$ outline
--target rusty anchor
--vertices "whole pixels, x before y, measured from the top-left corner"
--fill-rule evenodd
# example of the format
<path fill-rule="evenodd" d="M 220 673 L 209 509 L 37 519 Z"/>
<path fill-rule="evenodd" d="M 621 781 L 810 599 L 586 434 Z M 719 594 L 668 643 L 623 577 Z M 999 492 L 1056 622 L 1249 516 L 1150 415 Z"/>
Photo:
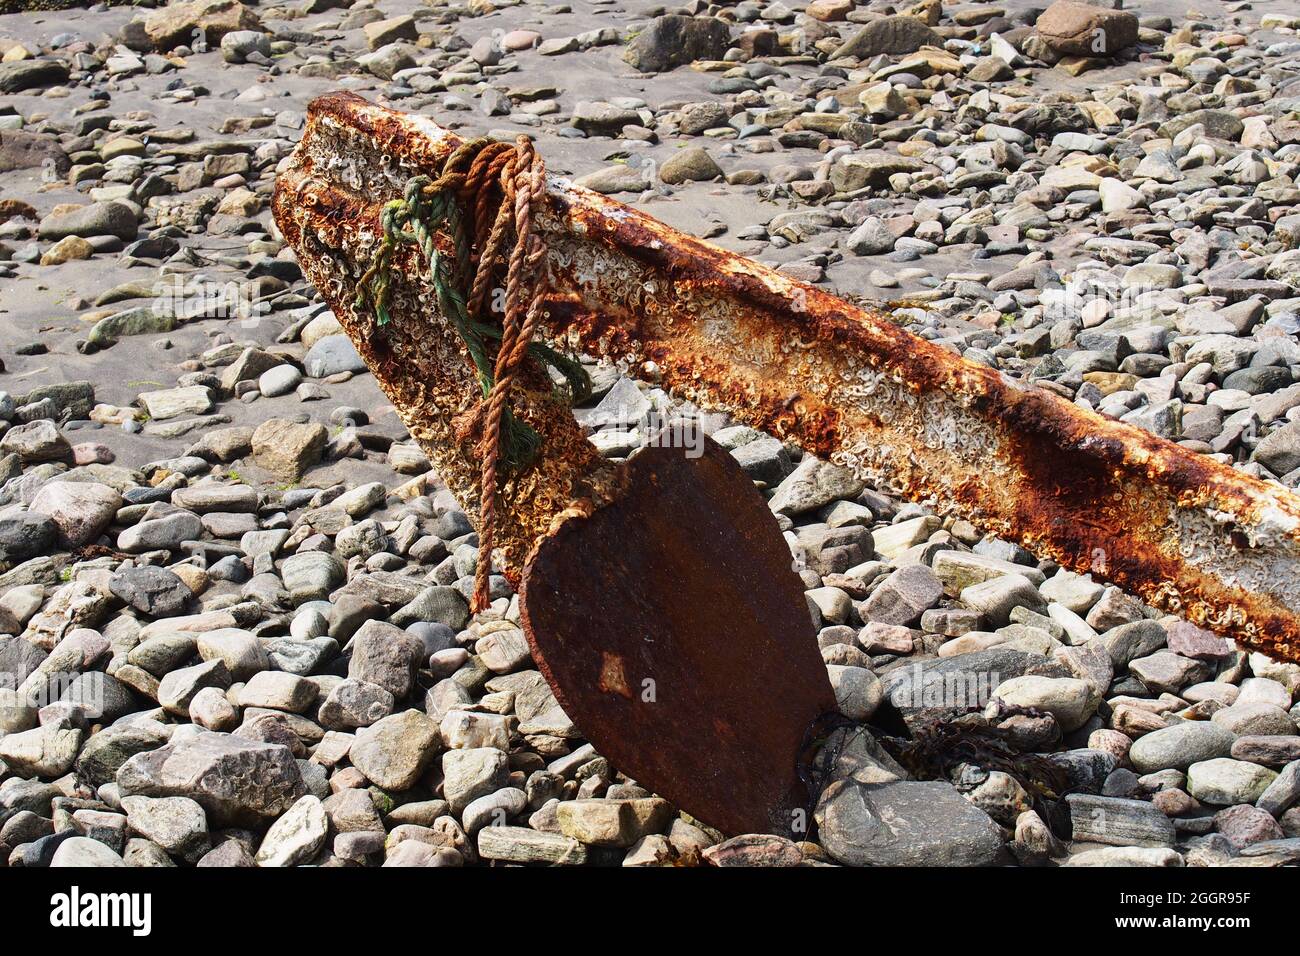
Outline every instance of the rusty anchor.
<path fill-rule="evenodd" d="M 1277 658 L 1300 662 L 1300 497 L 957 356 L 906 332 L 880 313 L 861 308 L 670 228 L 636 210 L 552 176 L 539 228 L 545 240 L 546 336 L 556 344 L 617 360 L 633 374 L 652 374 L 683 397 L 797 444 L 892 492 L 957 510 L 977 526 L 1075 570 L 1116 582 L 1152 603 Z M 525 369 L 511 409 L 540 435 L 545 453 L 503 487 L 507 508 L 495 537 L 505 574 L 519 584 L 525 630 L 541 669 L 584 733 L 625 772 L 724 832 L 790 832 L 803 796 L 794 767 L 808 726 L 835 705 L 795 574 L 773 517 L 730 456 L 710 444 L 699 458 L 672 447 L 647 449 L 620 465 L 600 456 L 539 367 Z M 353 94 L 336 92 L 311 103 L 304 137 L 278 177 L 273 204 L 277 225 L 448 487 L 475 520 L 479 505 L 475 456 L 453 423 L 475 400 L 477 386 L 463 351 L 410 250 L 397 252 L 390 322 L 380 330 L 371 314 L 355 308 L 356 283 L 379 246 L 381 210 L 414 175 L 433 175 L 461 140 L 425 118 L 378 107 Z"/>

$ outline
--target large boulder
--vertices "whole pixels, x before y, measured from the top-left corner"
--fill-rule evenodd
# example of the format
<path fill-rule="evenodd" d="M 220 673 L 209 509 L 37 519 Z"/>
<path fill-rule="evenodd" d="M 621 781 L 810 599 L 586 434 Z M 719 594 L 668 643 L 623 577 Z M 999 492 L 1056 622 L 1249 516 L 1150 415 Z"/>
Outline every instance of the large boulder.
<path fill-rule="evenodd" d="M 268 419 L 258 426 L 252 437 L 253 456 L 256 463 L 283 481 L 292 483 L 298 481 L 304 471 L 321 460 L 328 438 L 328 433 L 324 426 L 318 423 L 298 423 L 284 419 Z"/>
<path fill-rule="evenodd" d="M 64 83 L 69 79 L 70 69 L 65 61 L 49 59 L 31 59 L 0 64 L 0 93 L 13 94 L 32 89 Z"/>
<path fill-rule="evenodd" d="M 71 236 L 89 237 L 104 236 L 114 236 L 125 241 L 135 240 L 138 232 L 138 222 L 135 211 L 124 203 L 115 201 L 91 203 L 44 217 L 39 224 L 38 233 L 40 238 L 46 240 L 58 240 Z"/>
<path fill-rule="evenodd" d="M 306 375 L 313 378 L 324 378 L 345 372 L 358 373 L 366 370 L 366 365 L 348 335 L 332 335 L 323 337 L 314 343 L 304 358 L 303 367 Z"/>
<path fill-rule="evenodd" d="M 1057 0 L 1040 15 L 1036 23 L 1036 32 L 1051 50 L 1059 54 L 1088 57 L 1109 56 L 1135 45 L 1138 34 L 1138 18 L 1130 12 L 1105 8 L 1076 0 Z"/>
<path fill-rule="evenodd" d="M 730 32 L 727 24 L 721 20 L 709 17 L 692 17 L 680 15 L 667 15 L 655 18 L 626 48 L 623 57 L 634 69 L 648 73 L 665 71 L 702 59 L 720 59 L 730 45 Z"/>
<path fill-rule="evenodd" d="M 108 586 L 113 594 L 138 612 L 156 618 L 176 616 L 183 612 L 193 593 L 176 573 L 168 569 L 156 566 L 143 566 L 125 569 L 116 573 L 109 579 Z"/>
<path fill-rule="evenodd" d="M 101 841 L 82 836 L 74 836 L 60 841 L 48 865 L 53 868 L 75 868 L 124 867 L 128 865 L 111 847 Z"/>
<path fill-rule="evenodd" d="M 358 732 L 349 754 L 351 762 L 367 779 L 386 790 L 401 791 L 411 788 L 435 758 L 440 741 L 437 723 L 418 711 L 408 710 L 384 718 L 375 724 Z"/>
<path fill-rule="evenodd" d="M 0 757 L 11 772 L 23 777 L 39 777 L 45 779 L 55 779 L 67 772 L 74 765 L 82 739 L 82 731 L 75 728 L 65 728 L 54 723 L 22 732 L 12 733 L 0 738 Z"/>
<path fill-rule="evenodd" d="M 1137 739 L 1129 750 L 1129 758 L 1135 770 L 1142 775 L 1168 769 L 1185 770 L 1193 764 L 1229 756 L 1236 738 L 1235 733 L 1215 722 L 1202 720 L 1193 720 L 1158 729 Z"/>
<path fill-rule="evenodd" d="M 35 133 L 18 130 L 0 130 L 0 172 L 7 172 L 19 169 L 48 168 L 62 176 L 71 168 L 69 159 L 54 135 L 46 133 Z"/>
<path fill-rule="evenodd" d="M 1221 806 L 1232 806 L 1240 804 L 1252 804 L 1259 799 L 1278 776 L 1276 771 L 1249 762 L 1225 758 L 1215 758 L 1191 764 L 1187 771 L 1187 792 L 1201 802 Z"/>
<path fill-rule="evenodd" d="M 148 14 L 144 20 L 144 32 L 158 50 L 168 50 L 183 44 L 193 46 L 197 31 L 202 31 L 202 39 L 208 45 L 218 44 L 227 33 L 245 30 L 263 30 L 263 25 L 255 13 L 236 0 L 197 0 L 189 3 L 169 4 Z"/>
<path fill-rule="evenodd" d="M 84 419 L 89 417 L 92 410 L 97 402 L 93 383 L 85 380 L 57 382 L 35 387 L 22 396 L 14 396 L 18 405 L 32 404 L 40 402 L 47 398 L 53 402 L 58 411 L 57 417 L 61 419 Z"/>
<path fill-rule="evenodd" d="M 722 170 L 705 149 L 698 147 L 690 147 L 679 150 L 666 160 L 660 170 L 660 178 L 665 184 L 678 185 L 688 182 L 711 180 L 722 175 Z"/>
<path fill-rule="evenodd" d="M 30 508 L 33 512 L 48 516 L 57 527 L 60 543 L 69 548 L 78 548 L 95 541 L 109 525 L 123 503 L 123 499 L 114 488 L 95 482 L 52 481 L 44 485 L 32 500 Z"/>
<path fill-rule="evenodd" d="M 843 779 L 825 788 L 816 812 L 822 846 L 840 863 L 857 866 L 986 866 L 995 864 L 1005 842 L 999 828 L 986 813 L 964 798 L 951 784 L 943 781 L 895 781 L 878 784 L 863 784 Z"/>
<path fill-rule="evenodd" d="M 1254 459 L 1278 475 L 1284 475 L 1300 467 L 1300 422 L 1291 422 L 1271 431 L 1255 448 Z"/>
<path fill-rule="evenodd" d="M 0 439 L 0 455 L 16 454 L 25 466 L 51 462 L 71 464 L 74 458 L 71 446 L 51 419 L 39 419 L 9 428 Z"/>
<path fill-rule="evenodd" d="M 348 678 L 380 686 L 399 701 L 407 696 L 414 685 L 415 671 L 421 656 L 422 646 L 417 640 L 400 628 L 376 619 L 370 619 L 363 624 L 352 637 L 352 653 L 348 670 Z"/>
<path fill-rule="evenodd" d="M 831 59 L 850 58 L 865 59 L 880 55 L 895 55 L 913 53 L 925 46 L 942 47 L 943 39 L 923 21 L 916 17 L 904 15 L 882 16 L 870 22 L 833 52 Z"/>
<path fill-rule="evenodd" d="M 158 797 L 187 796 L 202 806 L 217 826 L 258 826 L 281 815 L 307 792 L 301 772 L 289 747 L 206 731 L 188 739 L 132 756 L 120 767 L 116 779 L 122 796 L 140 795 Z"/>
<path fill-rule="evenodd" d="M 139 724 L 126 724 L 106 728 L 90 737 L 84 744 L 76 760 L 75 769 L 79 782 L 92 789 L 114 781 L 121 766 L 137 754 L 157 749 L 167 743 L 167 733 L 161 724 L 146 722 Z"/>
<path fill-rule="evenodd" d="M 870 186 L 878 187 L 887 183 L 890 177 L 897 173 L 918 173 L 926 169 L 926 165 L 917 159 L 881 151 L 868 151 L 849 155 L 830 167 L 829 180 L 837 191 L 850 192 Z"/>
<path fill-rule="evenodd" d="M 47 652 L 34 644 L 20 637 L 8 637 L 0 636 L 0 673 L 9 675 L 15 685 L 20 685 L 48 657 Z"/>
<path fill-rule="evenodd" d="M 1052 662 L 1046 657 L 1006 646 L 995 646 L 986 649 L 952 657 L 927 659 L 892 669 L 882 676 L 888 704 L 906 717 L 914 717 L 933 711 L 983 708 L 992 697 L 994 690 L 1007 680 L 1030 672 L 1042 673 L 1051 669 Z M 1060 674 L 1047 676 L 1066 676 L 1062 667 Z"/>
<path fill-rule="evenodd" d="M 57 525 L 46 515 L 28 511 L 0 519 L 0 567 L 8 567 L 54 550 L 59 532 Z"/>
<path fill-rule="evenodd" d="M 205 814 L 201 806 L 194 801 L 184 797 L 153 798 L 137 795 L 124 798 L 120 804 L 127 814 L 129 830 L 159 846 L 169 854 L 194 863 L 212 847 Z"/>
<path fill-rule="evenodd" d="M 1057 678 L 1033 675 L 1023 675 L 1008 680 L 999 685 L 993 694 L 995 698 L 1014 707 L 1030 708 L 1052 714 L 1063 731 L 1068 733 L 1079 728 L 1093 715 L 1100 703 L 1095 687 L 1088 681 L 1067 677 Z"/>
<path fill-rule="evenodd" d="M 321 800 L 315 796 L 309 795 L 299 800 L 286 814 L 278 819 L 268 831 L 255 857 L 256 863 L 263 867 L 278 867 L 293 866 L 308 862 L 316 856 L 324 845 L 329 833 L 329 822 Z"/>
<path fill-rule="evenodd" d="M 795 470 L 779 484 L 769 502 L 772 511 L 790 516 L 795 516 L 815 510 L 835 501 L 855 497 L 866 485 L 846 468 L 818 459 L 811 455 L 805 455 Z"/>

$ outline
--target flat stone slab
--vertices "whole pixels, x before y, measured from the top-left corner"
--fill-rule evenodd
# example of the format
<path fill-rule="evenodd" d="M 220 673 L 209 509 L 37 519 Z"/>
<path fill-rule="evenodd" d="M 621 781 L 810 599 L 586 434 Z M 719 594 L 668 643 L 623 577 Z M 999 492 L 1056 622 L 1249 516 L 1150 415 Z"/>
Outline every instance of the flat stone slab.
<path fill-rule="evenodd" d="M 849 780 L 833 783 L 822 795 L 816 814 L 821 844 L 840 863 L 858 866 L 987 866 L 996 863 L 1004 843 L 1001 830 L 985 812 L 963 798 L 953 786 L 943 781 L 898 781 L 881 784 L 859 784 Z"/>

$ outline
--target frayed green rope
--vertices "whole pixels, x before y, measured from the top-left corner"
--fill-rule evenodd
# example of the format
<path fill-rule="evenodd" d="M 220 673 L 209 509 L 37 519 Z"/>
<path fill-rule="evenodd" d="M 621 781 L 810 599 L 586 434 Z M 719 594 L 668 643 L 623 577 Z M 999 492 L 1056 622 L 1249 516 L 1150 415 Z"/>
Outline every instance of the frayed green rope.
<path fill-rule="evenodd" d="M 357 284 L 356 309 L 374 311 L 378 328 L 390 324 L 389 301 L 393 252 L 401 242 L 415 243 L 427 265 L 440 310 L 452 323 L 471 357 L 484 401 L 494 385 L 493 362 L 486 342 L 501 340 L 501 328 L 472 320 L 458 277 L 468 277 L 470 248 L 456 199 L 450 190 L 431 190 L 432 182 L 427 176 L 417 176 L 408 181 L 402 199 L 387 202 L 381 211 L 382 241 L 374 260 Z M 542 445 L 541 436 L 506 407 L 501 417 L 502 457 L 508 471 L 521 471 L 534 461 Z M 592 395 L 590 375 L 578 361 L 541 342 L 531 342 L 527 351 L 530 357 L 557 372 L 565 380 L 571 402 L 581 402 Z M 457 261 L 453 267 L 435 246 L 434 235 L 441 225 L 451 237 Z"/>

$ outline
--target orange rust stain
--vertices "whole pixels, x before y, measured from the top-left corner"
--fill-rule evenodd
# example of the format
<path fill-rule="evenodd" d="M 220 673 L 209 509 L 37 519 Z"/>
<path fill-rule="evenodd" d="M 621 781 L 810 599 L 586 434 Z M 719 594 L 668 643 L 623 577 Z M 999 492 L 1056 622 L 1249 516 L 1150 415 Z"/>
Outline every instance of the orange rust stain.
<path fill-rule="evenodd" d="M 602 651 L 602 661 L 598 686 L 601 691 L 607 693 L 615 693 L 628 699 L 633 696 L 624 671 L 624 662 L 622 657 L 608 651 Z"/>

